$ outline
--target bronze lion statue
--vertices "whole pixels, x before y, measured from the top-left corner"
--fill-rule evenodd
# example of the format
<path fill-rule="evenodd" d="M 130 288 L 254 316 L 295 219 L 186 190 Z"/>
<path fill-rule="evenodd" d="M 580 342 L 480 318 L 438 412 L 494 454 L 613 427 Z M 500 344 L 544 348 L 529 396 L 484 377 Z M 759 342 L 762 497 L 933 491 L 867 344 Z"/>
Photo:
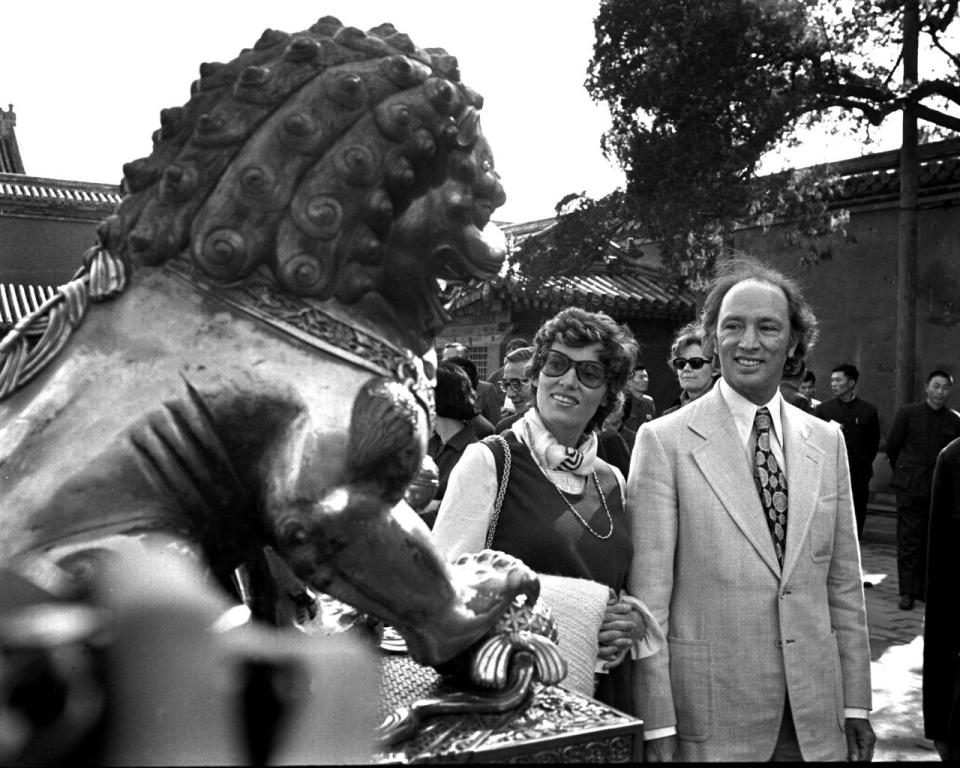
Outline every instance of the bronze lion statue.
<path fill-rule="evenodd" d="M 449 282 L 495 275 L 505 255 L 488 228 L 491 213 L 506 200 L 478 119 L 483 99 L 461 83 L 456 60 L 441 49 L 420 49 L 389 24 L 362 32 L 328 16 L 296 35 L 270 30 L 229 64 L 203 64 L 186 105 L 163 110 L 151 155 L 124 166 L 124 200 L 101 227 L 76 276 L 49 304 L 0 341 L 0 564 L 40 554 L 79 578 L 97 571 L 101 553 L 153 545 L 201 563 L 224 589 L 237 588 L 258 618 L 282 624 L 321 591 L 396 626 L 420 663 L 441 664 L 483 636 L 517 595 L 537 599 L 536 576 L 512 557 L 447 565 L 433 548 L 428 530 L 402 498 L 421 461 L 432 423 L 433 337 L 446 320 L 441 293 Z"/>

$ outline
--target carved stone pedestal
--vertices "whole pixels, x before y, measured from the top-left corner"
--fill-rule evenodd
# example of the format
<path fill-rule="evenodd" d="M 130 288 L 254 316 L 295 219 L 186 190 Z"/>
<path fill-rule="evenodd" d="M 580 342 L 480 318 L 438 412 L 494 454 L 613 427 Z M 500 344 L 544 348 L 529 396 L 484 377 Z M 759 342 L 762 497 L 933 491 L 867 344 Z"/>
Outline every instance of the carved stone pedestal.
<path fill-rule="evenodd" d="M 427 720 L 414 737 L 375 757 L 376 763 L 401 764 L 417 762 L 502 763 L 557 762 L 619 763 L 630 762 L 636 745 L 642 738 L 642 722 L 606 705 L 556 686 L 544 687 L 535 683 L 533 699 L 528 706 L 503 714 L 442 715 Z M 384 656 L 382 670 L 381 708 L 384 716 L 395 707 L 410 704 L 418 699 L 440 695 L 445 690 L 440 676 L 433 669 L 421 667 L 402 655 Z"/>

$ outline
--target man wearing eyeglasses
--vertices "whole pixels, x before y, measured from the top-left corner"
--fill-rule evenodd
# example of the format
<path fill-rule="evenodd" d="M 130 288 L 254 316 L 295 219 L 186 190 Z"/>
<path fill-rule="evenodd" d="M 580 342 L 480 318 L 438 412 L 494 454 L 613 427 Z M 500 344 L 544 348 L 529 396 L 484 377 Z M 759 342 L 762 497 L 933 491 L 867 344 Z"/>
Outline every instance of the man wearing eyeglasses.
<path fill-rule="evenodd" d="M 706 357 L 715 349 L 723 372 L 718 384 L 695 401 L 640 428 L 633 454 L 627 489 L 627 512 L 640 533 L 627 590 L 648 605 L 668 637 L 668 647 L 636 664 L 635 710 L 644 723 L 648 761 L 725 762 L 871 760 L 876 740 L 868 718 L 871 707 L 870 649 L 847 457 L 839 426 L 818 419 L 787 403 L 778 389 L 784 371 L 798 370 L 817 335 L 817 321 L 795 282 L 755 261 L 739 260 L 723 265 L 702 307 Z"/>
<path fill-rule="evenodd" d="M 527 373 L 527 365 L 533 354 L 534 348 L 529 346 L 515 349 L 507 354 L 504 360 L 503 375 L 500 380 L 500 388 L 510 403 L 505 402 L 504 410 L 506 414 L 496 425 L 495 433 L 500 433 L 520 418 L 529 408 L 533 402 L 531 383 Z"/>
<path fill-rule="evenodd" d="M 506 394 L 500 383 L 504 374 L 504 365 L 502 365 L 488 375 L 486 381 L 493 385 L 498 396 L 498 402 L 501 409 L 505 408 L 506 400 Z M 506 344 L 504 352 L 504 364 L 506 356 L 517 349 L 530 346 L 529 342 L 520 337 L 515 337 L 510 339 Z M 503 417 L 509 414 L 503 413 Z"/>

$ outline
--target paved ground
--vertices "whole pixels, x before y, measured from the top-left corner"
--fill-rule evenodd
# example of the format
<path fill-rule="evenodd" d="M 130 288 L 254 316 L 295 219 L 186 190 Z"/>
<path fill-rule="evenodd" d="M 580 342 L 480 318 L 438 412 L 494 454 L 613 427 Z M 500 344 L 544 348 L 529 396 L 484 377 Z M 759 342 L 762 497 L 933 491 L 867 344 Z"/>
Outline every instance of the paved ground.
<path fill-rule="evenodd" d="M 865 580 L 875 585 L 865 590 L 869 625 L 872 664 L 873 708 L 871 720 L 878 739 L 875 755 L 875 761 L 938 761 L 939 757 L 931 742 L 924 738 L 921 703 L 922 645 L 923 604 L 919 603 L 910 611 L 899 610 L 896 568 L 895 516 L 889 512 L 871 512 L 868 516 L 861 544 L 862 562 Z"/>

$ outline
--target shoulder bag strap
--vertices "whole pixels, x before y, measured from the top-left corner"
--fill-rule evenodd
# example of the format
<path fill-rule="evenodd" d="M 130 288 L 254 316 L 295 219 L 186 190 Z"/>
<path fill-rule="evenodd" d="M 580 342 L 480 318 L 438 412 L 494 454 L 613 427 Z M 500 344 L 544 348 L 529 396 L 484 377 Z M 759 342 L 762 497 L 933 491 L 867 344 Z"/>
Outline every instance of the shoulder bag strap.
<path fill-rule="evenodd" d="M 499 483 L 498 492 L 494 503 L 493 510 L 487 531 L 485 542 L 485 548 L 489 549 L 493 541 L 503 501 L 509 480 L 511 465 L 511 451 L 509 445 L 504 437 L 498 434 L 489 436 L 484 442 L 496 456 L 496 451 L 491 443 L 498 443 L 503 453 L 503 472 Z"/>

